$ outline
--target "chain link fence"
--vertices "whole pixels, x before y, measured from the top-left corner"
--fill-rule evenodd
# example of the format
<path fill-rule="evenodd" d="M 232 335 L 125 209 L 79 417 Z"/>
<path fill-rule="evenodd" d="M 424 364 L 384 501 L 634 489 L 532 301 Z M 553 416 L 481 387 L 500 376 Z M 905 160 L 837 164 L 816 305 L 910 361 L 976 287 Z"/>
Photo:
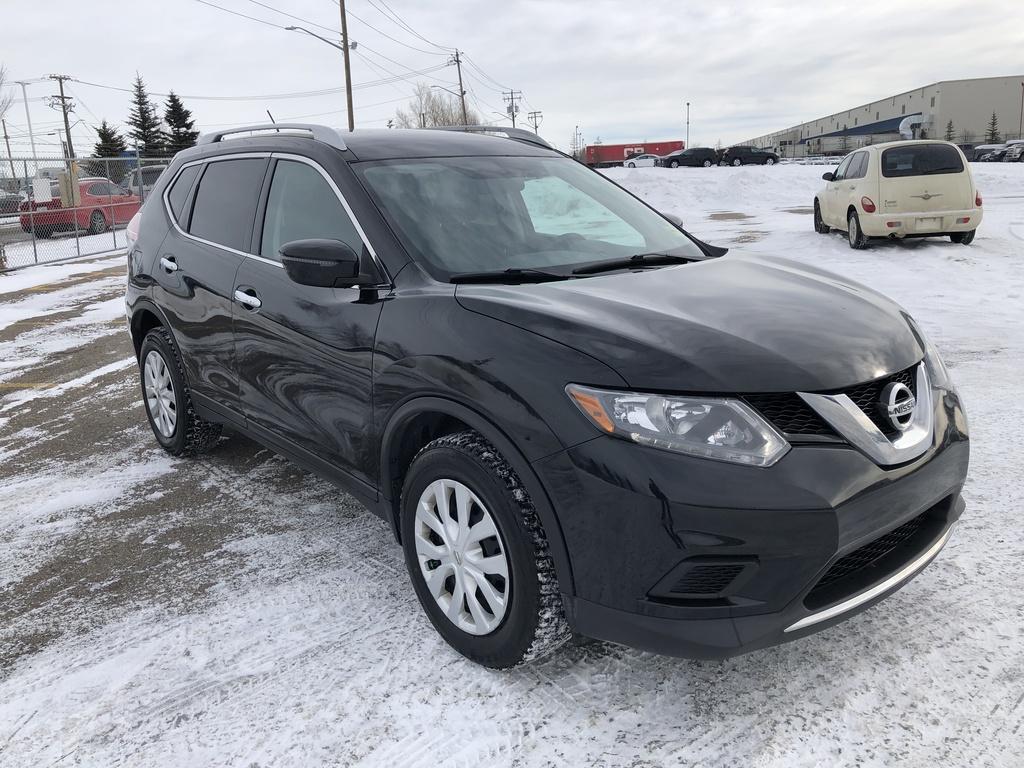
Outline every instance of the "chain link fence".
<path fill-rule="evenodd" d="M 0 160 L 0 272 L 32 265 L 119 251 L 126 247 L 124 228 L 141 206 L 168 162 L 167 158 L 86 158 L 69 160 L 62 157 L 10 158 Z"/>

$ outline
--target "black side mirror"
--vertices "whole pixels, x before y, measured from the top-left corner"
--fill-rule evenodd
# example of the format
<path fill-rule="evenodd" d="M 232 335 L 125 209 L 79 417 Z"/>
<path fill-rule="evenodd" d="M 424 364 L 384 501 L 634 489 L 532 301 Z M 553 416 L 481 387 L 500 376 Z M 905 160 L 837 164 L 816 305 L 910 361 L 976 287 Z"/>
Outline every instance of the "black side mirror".
<path fill-rule="evenodd" d="M 834 173 L 832 172 L 827 172 L 823 174 L 822 179 L 826 181 L 833 181 L 834 179 Z"/>
<path fill-rule="evenodd" d="M 329 239 L 307 239 L 284 243 L 280 249 L 281 261 L 290 279 L 299 284 L 317 287 L 351 287 L 369 282 L 365 279 L 360 279 L 360 258 L 351 247 L 342 241 Z"/>

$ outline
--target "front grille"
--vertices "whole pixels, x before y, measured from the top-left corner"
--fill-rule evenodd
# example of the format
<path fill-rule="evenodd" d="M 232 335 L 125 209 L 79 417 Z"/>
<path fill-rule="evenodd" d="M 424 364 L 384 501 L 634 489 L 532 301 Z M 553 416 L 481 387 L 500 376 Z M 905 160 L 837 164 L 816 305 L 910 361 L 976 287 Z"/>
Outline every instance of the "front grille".
<path fill-rule="evenodd" d="M 883 390 L 891 382 L 904 383 L 917 398 L 916 385 L 915 366 L 886 377 L 859 386 L 844 392 L 879 429 L 884 434 L 889 437 L 899 434 L 900 430 L 893 425 L 888 418 L 882 415 L 877 406 Z"/>
<path fill-rule="evenodd" d="M 837 437 L 836 432 L 797 393 L 768 393 L 743 396 L 747 403 L 761 414 L 787 437 L 798 439 L 802 437 Z M 898 382 L 906 385 L 917 398 L 915 366 L 888 376 L 844 390 L 833 391 L 827 394 L 846 394 L 884 435 L 891 439 L 901 433 L 877 408 L 882 392 L 889 383 Z"/>
<path fill-rule="evenodd" d="M 787 435 L 798 436 L 835 436 L 835 433 L 828 424 L 795 393 L 776 393 L 772 394 L 748 395 L 744 398 L 753 408 L 759 412 L 781 432 Z"/>

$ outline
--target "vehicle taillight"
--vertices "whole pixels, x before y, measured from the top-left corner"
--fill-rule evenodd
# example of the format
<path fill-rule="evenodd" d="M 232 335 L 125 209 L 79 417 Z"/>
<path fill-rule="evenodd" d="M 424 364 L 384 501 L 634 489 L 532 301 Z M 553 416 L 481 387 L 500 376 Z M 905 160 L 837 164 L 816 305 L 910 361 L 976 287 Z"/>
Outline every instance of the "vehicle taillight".
<path fill-rule="evenodd" d="M 863 209 L 865 213 L 872 213 L 876 211 L 876 207 L 872 200 L 865 196 L 862 197 L 860 202 Z"/>
<path fill-rule="evenodd" d="M 976 190 L 975 203 L 976 207 L 982 207 L 982 198 L 980 190 Z"/>
<path fill-rule="evenodd" d="M 140 217 L 141 211 L 135 214 L 129 222 L 126 228 L 127 251 L 130 254 L 134 248 L 136 242 L 138 238 L 139 232 Z"/>

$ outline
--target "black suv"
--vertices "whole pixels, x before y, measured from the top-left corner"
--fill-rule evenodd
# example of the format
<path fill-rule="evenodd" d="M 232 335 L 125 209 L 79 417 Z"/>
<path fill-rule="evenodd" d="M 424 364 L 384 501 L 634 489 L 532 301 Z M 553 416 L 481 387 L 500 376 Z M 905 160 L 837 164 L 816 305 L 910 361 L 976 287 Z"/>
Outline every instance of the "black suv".
<path fill-rule="evenodd" d="M 433 625 L 455 649 L 481 664 L 501 668 L 544 656 L 577 634 L 678 656 L 721 658 L 807 635 L 864 609 L 901 587 L 938 554 L 960 514 L 969 450 L 965 415 L 942 361 L 908 313 L 882 295 L 824 270 L 775 257 L 729 253 L 700 242 L 619 186 L 523 131 L 497 136 L 434 130 L 337 132 L 321 126 L 274 125 L 206 135 L 197 147 L 178 153 L 129 229 L 127 310 L 146 412 L 158 442 L 173 455 L 193 455 L 217 444 L 223 424 L 249 436 L 343 488 L 388 522 L 403 547 L 413 586 Z"/>
<path fill-rule="evenodd" d="M 775 165 L 779 160 L 779 156 L 771 151 L 752 146 L 735 146 L 725 149 L 720 155 L 720 165 L 727 165 L 738 166 L 746 164 L 754 164 Z"/>
<path fill-rule="evenodd" d="M 719 154 L 717 150 L 710 148 L 696 147 L 672 152 L 662 158 L 657 164 L 665 167 L 674 168 L 682 166 L 710 167 L 719 163 Z"/>

